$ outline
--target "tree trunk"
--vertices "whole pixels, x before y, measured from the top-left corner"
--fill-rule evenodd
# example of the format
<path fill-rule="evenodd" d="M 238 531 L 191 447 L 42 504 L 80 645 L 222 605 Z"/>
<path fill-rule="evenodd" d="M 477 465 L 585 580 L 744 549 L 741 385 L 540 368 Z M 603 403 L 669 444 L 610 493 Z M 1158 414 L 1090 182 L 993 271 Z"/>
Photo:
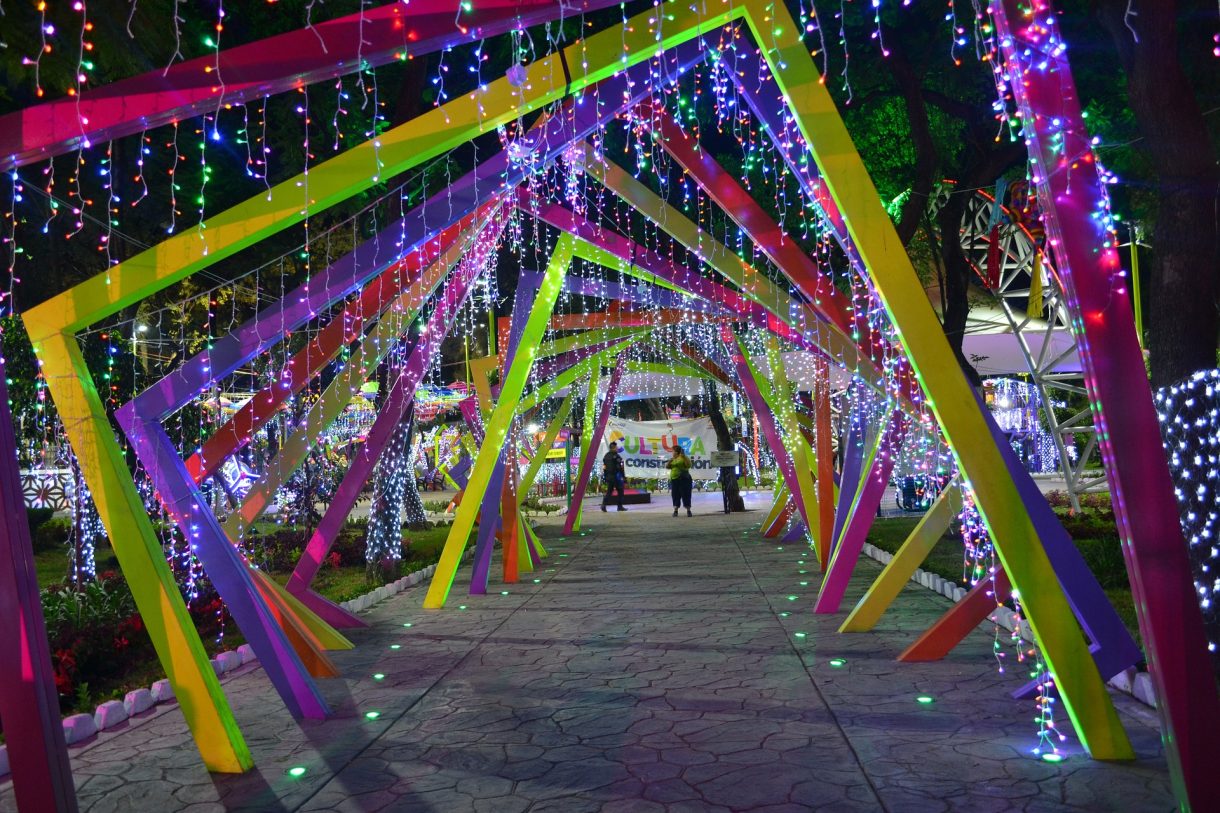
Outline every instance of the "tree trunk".
<path fill-rule="evenodd" d="M 709 417 L 717 437 L 717 446 L 719 451 L 732 451 L 736 447 L 720 407 L 720 399 L 713 382 L 704 379 L 705 392 L 707 396 Z M 745 510 L 744 501 L 740 493 L 740 489 L 735 467 L 720 467 L 720 479 L 724 493 L 726 513 L 730 511 L 740 512 Z"/>
<path fill-rule="evenodd" d="M 379 573 L 388 578 L 395 572 L 397 563 L 402 557 L 402 512 L 407 481 L 413 482 L 414 478 L 407 465 L 406 452 L 413 421 L 408 420 L 399 424 L 389 441 L 376 470 L 373 483 L 374 488 L 366 534 L 366 566 L 370 576 Z"/>
<path fill-rule="evenodd" d="M 908 246 L 917 231 L 926 208 L 935 182 L 940 160 L 931 129 L 926 104 L 922 94 L 922 73 L 918 72 L 908 59 L 898 30 L 886 27 L 884 34 L 890 53 L 885 62 L 902 96 L 911 129 L 911 139 L 916 151 L 915 175 L 910 196 L 904 204 L 895 227 L 903 246 Z"/>
<path fill-rule="evenodd" d="M 1220 171 L 1200 107 L 1179 58 L 1177 0 L 1098 0 L 1094 11 L 1115 44 L 1127 76 L 1128 99 L 1143 136 L 1141 145 L 1156 173 L 1158 201 L 1151 262 L 1150 318 L 1148 339 L 1153 387 L 1163 387 L 1217 364 L 1218 302 L 1220 295 L 1220 231 L 1217 220 Z"/>
<path fill-rule="evenodd" d="M 960 233 L 969 193 L 965 192 L 953 192 L 937 215 L 939 229 L 941 234 L 941 257 L 944 270 L 944 297 L 942 303 L 942 322 L 945 335 L 960 367 L 973 387 L 977 388 L 983 385 L 978 372 L 965 356 L 963 346 L 970 306 L 969 292 L 973 271 L 961 247 Z"/>
<path fill-rule="evenodd" d="M 415 408 L 413 402 L 404 421 L 406 425 L 406 437 L 402 465 L 405 469 L 404 478 L 403 509 L 405 513 L 406 526 L 413 531 L 425 530 L 429 527 L 424 507 L 418 491 L 414 469 L 411 462 L 414 458 L 415 420 Z"/>

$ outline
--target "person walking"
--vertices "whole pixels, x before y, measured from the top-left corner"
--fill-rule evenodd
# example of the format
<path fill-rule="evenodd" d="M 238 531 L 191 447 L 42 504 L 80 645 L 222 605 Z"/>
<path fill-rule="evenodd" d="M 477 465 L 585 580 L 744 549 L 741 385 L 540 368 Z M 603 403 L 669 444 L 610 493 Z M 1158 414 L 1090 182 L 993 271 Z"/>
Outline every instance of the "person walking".
<path fill-rule="evenodd" d="M 623 501 L 624 497 L 625 473 L 625 465 L 619 452 L 616 442 L 610 442 L 608 452 L 603 457 L 603 477 L 606 483 L 606 493 L 601 506 L 601 511 L 606 512 L 609 501 L 612 493 L 617 491 L 618 497 L 617 511 L 626 511 Z"/>
<path fill-rule="evenodd" d="M 673 516 L 678 517 L 679 508 L 684 506 L 688 517 L 693 516 L 691 508 L 693 480 L 690 470 L 692 463 L 690 458 L 681 447 L 675 446 L 673 455 L 666 465 L 669 470 L 671 496 L 674 508 Z"/>

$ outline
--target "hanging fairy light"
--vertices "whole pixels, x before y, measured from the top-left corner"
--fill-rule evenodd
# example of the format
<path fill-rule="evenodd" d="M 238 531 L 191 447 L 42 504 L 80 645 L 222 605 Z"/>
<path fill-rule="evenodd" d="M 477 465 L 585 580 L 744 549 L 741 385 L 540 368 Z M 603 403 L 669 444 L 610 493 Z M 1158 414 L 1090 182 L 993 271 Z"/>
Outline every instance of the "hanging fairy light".
<path fill-rule="evenodd" d="M 1204 618 L 1210 651 L 1216 659 L 1220 642 L 1220 369 L 1199 371 L 1183 382 L 1158 390 L 1155 395 L 1155 403 L 1180 511 L 1182 530 L 1188 545 L 1194 580 L 1194 587 Z"/>

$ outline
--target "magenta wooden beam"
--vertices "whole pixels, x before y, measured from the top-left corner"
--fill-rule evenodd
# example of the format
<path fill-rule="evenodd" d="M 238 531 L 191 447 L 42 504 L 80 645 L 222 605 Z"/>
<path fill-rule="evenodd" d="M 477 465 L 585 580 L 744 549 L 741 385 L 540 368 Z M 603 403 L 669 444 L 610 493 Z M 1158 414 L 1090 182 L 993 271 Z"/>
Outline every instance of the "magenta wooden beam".
<path fill-rule="evenodd" d="M 571 535 L 578 516 L 596 458 L 596 451 L 599 447 L 613 406 L 627 357 L 623 354 L 619 356 L 610 379 L 589 448 L 582 455 L 581 465 L 571 503 L 569 507 L 562 535 L 567 536 Z"/>
<path fill-rule="evenodd" d="M 781 439 L 780 433 L 767 399 L 760 390 L 762 383 L 757 380 L 753 370 L 731 328 L 723 325 L 720 336 L 726 345 L 739 380 L 758 421 L 759 426 L 771 449 L 792 500 L 800 514 L 805 527 L 809 527 L 809 518 L 805 516 L 805 509 L 795 471 L 793 459 Z"/>
<path fill-rule="evenodd" d="M 862 482 L 858 485 L 855 498 L 834 551 L 814 606 L 815 614 L 837 613 L 885 491 L 888 486 L 894 463 L 892 451 L 898 448 L 905 433 L 906 421 L 900 410 L 893 410 L 884 429 L 878 428 L 878 447 Z"/>
<path fill-rule="evenodd" d="M 209 55 L 158 69 L 0 117 L 0 171 L 6 171 L 76 149 L 235 105 L 464 43 L 616 5 L 619 0 L 481 0 L 468 12 L 458 0 L 414 0 L 410 3 L 395 2 Z"/>
<path fill-rule="evenodd" d="M 720 306 L 732 314 L 739 315 L 756 327 L 766 330 L 804 350 L 825 356 L 826 352 L 808 337 L 780 320 L 760 305 L 747 299 L 729 287 L 719 284 L 644 247 L 602 225 L 590 223 L 582 216 L 558 204 L 535 200 L 526 190 L 517 190 L 518 205 L 553 227 L 569 233 L 671 284 L 689 294 Z"/>
<path fill-rule="evenodd" d="M 0 634 L 0 718 L 3 722 L 16 802 L 20 811 L 59 813 L 75 813 L 77 806 L 50 656 L 20 478 L 14 432 L 4 375 L 0 375 L 0 505 L 7 520 L 0 524 Z"/>
<path fill-rule="evenodd" d="M 1053 2 L 1003 0 L 993 4 L 1007 86 L 1019 105 L 1035 183 L 1061 283 L 1069 303 L 1113 503 L 1149 667 L 1156 688 L 1166 754 L 1180 805 L 1197 810 L 1220 810 L 1220 782 L 1215 777 L 1220 758 L 1220 706 L 1172 482 L 1132 314 L 1132 306 L 1118 256 L 1116 238 L 1104 217 L 1107 195 L 1093 153 Z M 1136 16 L 1133 31 L 1137 35 L 1142 24 Z"/>
<path fill-rule="evenodd" d="M 310 585 L 366 482 L 379 461 L 386 445 L 413 401 L 416 389 L 467 297 L 474 281 L 483 270 L 485 258 L 493 251 L 505 218 L 499 218 L 479 238 L 473 251 L 450 276 L 421 337 L 402 368 L 363 444 L 355 456 L 321 522 L 310 538 L 302 555 L 287 584 L 287 589 L 322 617 L 332 616 L 331 603 L 312 591 Z"/>

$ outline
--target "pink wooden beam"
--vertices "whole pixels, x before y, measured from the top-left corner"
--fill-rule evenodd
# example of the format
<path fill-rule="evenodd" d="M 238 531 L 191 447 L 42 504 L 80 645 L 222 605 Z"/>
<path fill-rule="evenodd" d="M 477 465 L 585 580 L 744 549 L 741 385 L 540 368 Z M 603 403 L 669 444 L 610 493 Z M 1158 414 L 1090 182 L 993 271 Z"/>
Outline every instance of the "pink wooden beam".
<path fill-rule="evenodd" d="M 763 433 L 773 453 L 792 500 L 800 514 L 805 528 L 810 527 L 810 517 L 806 517 L 806 511 L 795 469 L 795 463 L 787 448 L 782 442 L 780 433 L 767 399 L 762 393 L 760 387 L 736 337 L 731 328 L 724 326 L 721 330 L 721 336 L 726 345 L 743 390 L 754 411 L 760 429 Z"/>
<path fill-rule="evenodd" d="M 783 322 L 760 305 L 747 299 L 730 288 L 712 281 L 689 269 L 678 265 L 672 261 L 599 224 L 594 224 L 561 205 L 535 200 L 525 189 L 517 192 L 519 206 L 555 228 L 562 230 L 605 250 L 619 259 L 632 264 L 692 295 L 713 303 L 795 345 L 812 353 L 825 355 L 825 351 L 804 334 Z"/>
<path fill-rule="evenodd" d="M 444 48 L 619 4 L 617 0 L 571 0 L 561 4 L 546 0 L 479 0 L 476 10 L 466 11 L 457 0 L 415 0 L 410 4 L 395 2 L 202 57 L 161 68 L 72 96 L 38 105 L 0 117 L 0 171 L 6 171 L 76 149 L 217 110 L 399 60 L 431 53 Z"/>
<path fill-rule="evenodd" d="M 1150 672 L 1156 689 L 1170 771 L 1181 806 L 1197 810 L 1220 810 L 1220 783 L 1215 778 L 1220 761 L 1220 704 L 1209 659 L 1202 616 L 1195 591 L 1172 483 L 1114 236 L 1101 216 L 1107 198 L 1086 127 L 1052 2 L 1004 0 L 992 5 L 1009 89 L 1020 107 L 1045 223 L 1076 328 L 1075 333 L 1097 429 Z"/>
<path fill-rule="evenodd" d="M 482 271 L 486 255 L 493 250 L 504 222 L 502 217 L 479 238 L 472 256 L 463 261 L 449 279 L 423 333 L 400 372 L 363 444 L 355 456 L 321 522 L 310 538 L 302 555 L 287 584 L 287 589 L 328 622 L 343 624 L 351 623 L 346 617 L 335 612 L 336 606 L 311 590 L 310 586 L 342 525 L 346 520 L 362 488 L 376 466 L 386 445 L 413 401 L 415 390 L 467 297 L 474 281 Z"/>
<path fill-rule="evenodd" d="M 819 537 L 825 546 L 822 562 L 828 561 L 837 539 L 834 535 L 835 517 L 835 494 L 831 415 L 831 397 L 829 367 L 826 359 L 815 359 L 815 383 L 812 401 L 814 421 L 815 448 L 820 531 Z"/>
<path fill-rule="evenodd" d="M 623 353 L 618 359 L 611 377 L 592 438 L 589 449 L 582 454 L 582 460 L 577 482 L 569 508 L 562 535 L 567 536 L 571 535 L 577 519 L 596 457 L 595 451 L 599 448 L 617 393 L 627 356 Z"/>
<path fill-rule="evenodd" d="M 0 718 L 3 722 L 17 805 L 20 810 L 74 813 L 77 807 L 50 656 L 20 478 L 13 427 L 4 376 L 0 374 L 0 506 L 7 520 L 0 524 L 0 634 Z"/>
<path fill-rule="evenodd" d="M 859 487 L 857 498 L 851 506 L 851 512 L 845 522 L 843 532 L 836 546 L 814 607 L 815 614 L 837 613 L 885 491 L 888 486 L 894 463 L 892 451 L 897 449 L 905 432 L 906 421 L 900 411 L 896 410 L 891 413 L 887 426 L 878 442 L 880 446 L 863 482 Z"/>
<path fill-rule="evenodd" d="M 705 150 L 699 148 L 696 140 L 685 132 L 666 110 L 655 102 L 638 104 L 637 111 L 660 137 L 659 143 L 691 176 L 695 181 L 750 237 L 805 297 L 818 315 L 859 346 L 861 353 L 878 367 L 878 360 L 897 356 L 895 370 L 900 393 L 915 404 L 922 400 L 922 391 L 904 355 L 888 345 L 869 323 L 853 310 L 847 298 L 835 286 L 833 281 L 761 207 L 750 193 Z M 854 257 L 854 249 L 847 240 L 845 251 Z M 821 198 L 824 204 L 830 200 L 823 194 Z M 863 273 L 863 267 L 857 262 L 857 269 Z M 833 206 L 828 211 L 838 212 Z"/>

